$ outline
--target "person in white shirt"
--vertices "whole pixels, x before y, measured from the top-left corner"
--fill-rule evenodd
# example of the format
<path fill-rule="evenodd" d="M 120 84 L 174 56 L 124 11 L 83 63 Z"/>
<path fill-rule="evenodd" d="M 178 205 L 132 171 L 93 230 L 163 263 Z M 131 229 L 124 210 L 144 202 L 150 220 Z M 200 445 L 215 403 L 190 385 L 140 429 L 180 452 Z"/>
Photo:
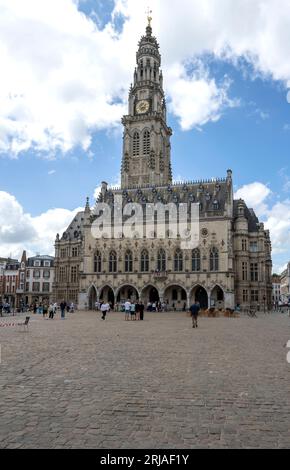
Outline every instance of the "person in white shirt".
<path fill-rule="evenodd" d="M 129 299 L 128 299 L 126 303 L 125 301 L 125 321 L 129 320 L 131 309 L 131 303 Z"/>
<path fill-rule="evenodd" d="M 106 315 L 110 310 L 110 305 L 107 303 L 103 303 L 101 307 L 102 316 L 102 320 L 105 320 L 106 319 Z"/>

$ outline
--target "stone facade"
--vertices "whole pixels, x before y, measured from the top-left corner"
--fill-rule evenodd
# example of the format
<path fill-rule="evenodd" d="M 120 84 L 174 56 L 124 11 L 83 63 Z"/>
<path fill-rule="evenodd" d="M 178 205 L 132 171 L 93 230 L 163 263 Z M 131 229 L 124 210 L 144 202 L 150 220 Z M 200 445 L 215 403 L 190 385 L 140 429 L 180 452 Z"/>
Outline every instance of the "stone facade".
<path fill-rule="evenodd" d="M 190 181 L 172 185 L 170 138 L 173 132 L 167 125 L 165 100 L 159 46 L 149 24 L 145 35 L 141 39 L 137 56 L 137 67 L 134 73 L 134 82 L 129 91 L 129 114 L 123 118 L 124 139 L 121 174 L 121 188 L 110 188 L 104 181 L 97 203 L 105 203 L 111 208 L 114 217 L 116 200 L 121 199 L 123 207 L 127 204 L 173 204 L 177 206 L 181 203 L 189 207 L 193 204 L 198 204 L 200 213 L 200 241 L 197 249 L 181 249 L 181 239 L 171 239 L 169 232 L 164 240 L 153 233 L 151 237 L 96 239 L 92 234 L 92 227 L 97 217 L 87 201 L 85 210 L 79 213 L 62 236 L 57 235 L 56 245 L 54 297 L 58 302 L 64 299 L 78 303 L 79 308 L 94 308 L 95 300 L 109 300 L 113 305 L 129 298 L 147 301 L 167 301 L 170 307 L 179 310 L 188 307 L 192 301 L 198 300 L 205 309 L 210 306 L 233 308 L 238 304 L 246 308 L 252 305 L 270 308 L 272 301 L 271 262 L 271 245 L 269 233 L 259 221 L 253 210 L 248 208 L 243 200 L 235 201 L 233 195 L 233 172 L 229 170 L 224 178 L 201 181 Z"/>
<path fill-rule="evenodd" d="M 288 263 L 287 267 L 282 273 L 280 277 L 281 279 L 281 300 L 286 302 L 289 298 L 290 300 L 290 263 Z"/>

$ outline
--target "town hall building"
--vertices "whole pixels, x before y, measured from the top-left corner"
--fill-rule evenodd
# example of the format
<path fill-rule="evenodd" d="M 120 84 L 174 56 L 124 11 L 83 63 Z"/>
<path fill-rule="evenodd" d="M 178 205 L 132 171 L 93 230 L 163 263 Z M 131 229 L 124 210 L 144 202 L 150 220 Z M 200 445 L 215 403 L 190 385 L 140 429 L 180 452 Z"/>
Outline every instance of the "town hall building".
<path fill-rule="evenodd" d="M 93 309 L 97 300 L 109 301 L 113 305 L 129 299 L 134 300 L 141 299 L 144 303 L 160 301 L 168 303 L 169 308 L 180 310 L 198 300 L 202 308 L 215 307 L 220 308 L 251 307 L 270 308 L 272 297 L 272 285 L 271 281 L 272 267 L 270 233 L 243 200 L 234 200 L 232 170 L 227 170 L 223 178 L 173 183 L 171 161 L 171 143 L 172 131 L 167 122 L 166 98 L 164 92 L 159 45 L 152 33 L 150 18 L 145 34 L 140 40 L 137 55 L 137 66 L 134 72 L 134 79 L 129 92 L 128 113 L 122 120 L 124 130 L 120 188 L 111 188 L 104 181 L 97 203 L 106 203 L 114 210 L 114 201 L 121 198 L 122 204 L 176 204 L 199 204 L 200 228 L 199 245 L 192 249 L 182 249 L 180 238 L 170 238 L 170 233 L 164 238 L 139 236 L 134 239 L 121 236 L 117 238 L 94 238 L 92 228 L 97 216 L 88 201 L 83 212 L 79 212 L 64 233 L 56 236 L 55 249 L 55 278 L 53 296 L 57 302 L 64 300 L 77 304 L 79 309 Z"/>

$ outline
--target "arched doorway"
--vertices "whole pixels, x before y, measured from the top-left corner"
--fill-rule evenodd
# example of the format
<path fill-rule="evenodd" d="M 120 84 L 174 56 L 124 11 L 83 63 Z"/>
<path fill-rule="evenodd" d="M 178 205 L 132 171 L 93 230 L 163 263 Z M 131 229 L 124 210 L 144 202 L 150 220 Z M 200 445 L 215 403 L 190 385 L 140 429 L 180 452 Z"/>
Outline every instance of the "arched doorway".
<path fill-rule="evenodd" d="M 213 290 L 211 292 L 211 307 L 215 307 L 218 309 L 223 309 L 225 305 L 225 301 L 224 292 L 220 286 L 215 286 Z"/>
<path fill-rule="evenodd" d="M 95 287 L 93 285 L 90 289 L 89 294 L 89 310 L 94 310 L 95 308 L 95 304 L 97 300 L 97 292 Z"/>
<path fill-rule="evenodd" d="M 100 292 L 99 301 L 102 302 L 107 302 L 112 306 L 110 307 L 114 308 L 115 302 L 115 297 L 113 289 L 109 286 L 104 286 Z"/>
<path fill-rule="evenodd" d="M 137 289 L 133 286 L 129 285 L 125 285 L 120 288 L 119 289 L 116 296 L 117 302 L 122 304 L 123 303 L 127 301 L 128 299 L 132 302 L 137 302 L 135 301 L 139 300 L 139 295 Z"/>
<path fill-rule="evenodd" d="M 144 288 L 141 293 L 141 298 L 145 305 L 145 308 L 149 302 L 152 303 L 154 303 L 159 302 L 160 298 L 158 290 L 155 286 L 151 285 L 149 285 Z"/>
<path fill-rule="evenodd" d="M 199 302 L 201 309 L 208 309 L 208 296 L 207 291 L 203 287 L 198 285 L 192 290 L 191 297 L 191 302 Z"/>
<path fill-rule="evenodd" d="M 187 307 L 187 295 L 186 290 L 182 287 L 178 285 L 171 285 L 166 288 L 164 292 L 164 302 L 166 302 L 168 310 L 179 311 L 185 311 Z"/>

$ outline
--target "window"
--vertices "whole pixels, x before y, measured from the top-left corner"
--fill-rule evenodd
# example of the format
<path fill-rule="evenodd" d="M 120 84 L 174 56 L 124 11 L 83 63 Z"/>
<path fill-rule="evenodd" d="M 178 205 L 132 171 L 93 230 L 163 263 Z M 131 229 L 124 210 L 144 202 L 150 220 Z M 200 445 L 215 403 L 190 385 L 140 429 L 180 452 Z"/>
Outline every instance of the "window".
<path fill-rule="evenodd" d="M 140 152 L 140 136 L 138 132 L 136 131 L 133 136 L 133 156 L 139 156 Z"/>
<path fill-rule="evenodd" d="M 258 242 L 256 241 L 252 242 L 250 242 L 250 252 L 258 252 Z"/>
<path fill-rule="evenodd" d="M 243 281 L 247 281 L 248 279 L 248 263 L 246 262 L 242 262 L 242 279 Z"/>
<path fill-rule="evenodd" d="M 258 263 L 251 263 L 251 281 L 254 282 L 258 282 L 259 278 L 259 276 Z"/>
<path fill-rule="evenodd" d="M 218 249 L 214 247 L 214 248 L 211 249 L 210 254 L 210 271 L 218 271 L 219 269 L 219 253 Z"/>
<path fill-rule="evenodd" d="M 258 302 L 259 300 L 259 291 L 257 290 L 252 290 L 251 293 L 251 301 L 254 302 Z"/>
<path fill-rule="evenodd" d="M 97 273 L 101 273 L 102 269 L 102 256 L 100 252 L 98 251 L 97 251 L 94 257 L 94 272 Z"/>
<path fill-rule="evenodd" d="M 201 263 L 200 250 L 198 249 L 194 249 L 192 253 L 192 271 L 195 272 L 199 272 L 201 268 Z"/>
<path fill-rule="evenodd" d="M 48 261 L 44 261 L 44 266 L 46 267 L 50 267 L 50 262 Z"/>
<path fill-rule="evenodd" d="M 40 283 L 38 282 L 33 282 L 33 286 L 32 288 L 33 292 L 40 292 Z"/>
<path fill-rule="evenodd" d="M 66 257 L 66 249 L 61 249 L 61 256 L 59 257 L 64 258 Z"/>
<path fill-rule="evenodd" d="M 147 250 L 143 250 L 141 254 L 141 272 L 148 272 L 149 270 L 149 255 Z"/>
<path fill-rule="evenodd" d="M 26 292 L 29 292 L 29 288 L 30 288 L 29 282 L 26 282 Z"/>
<path fill-rule="evenodd" d="M 147 130 L 145 130 L 143 137 L 143 155 L 149 155 L 150 153 L 150 132 Z"/>
<path fill-rule="evenodd" d="M 72 257 L 78 257 L 78 247 L 73 247 L 72 250 Z"/>
<path fill-rule="evenodd" d="M 59 272 L 59 282 L 65 282 L 66 280 L 66 274 L 65 267 L 60 267 Z"/>
<path fill-rule="evenodd" d="M 109 271 L 110 273 L 114 273 L 117 272 L 117 257 L 116 252 L 112 251 L 110 254 L 109 259 Z"/>
<path fill-rule="evenodd" d="M 50 283 L 46 282 L 44 282 L 43 285 L 43 292 L 49 292 L 50 290 Z"/>
<path fill-rule="evenodd" d="M 40 267 L 40 261 L 34 261 L 34 266 L 36 267 Z"/>
<path fill-rule="evenodd" d="M 34 270 L 33 273 L 33 277 L 36 278 L 40 278 L 40 270 Z"/>
<path fill-rule="evenodd" d="M 247 240 L 246 239 L 242 239 L 242 251 L 247 251 Z"/>
<path fill-rule="evenodd" d="M 43 273 L 43 277 L 47 279 L 50 278 L 50 271 L 48 270 L 44 270 Z"/>
<path fill-rule="evenodd" d="M 183 255 L 181 250 L 179 249 L 175 252 L 174 263 L 174 270 L 178 272 L 184 271 L 183 270 Z"/>
<path fill-rule="evenodd" d="M 157 269 L 159 272 L 163 272 L 166 271 L 166 254 L 164 250 L 162 249 L 161 248 L 158 252 L 157 263 Z"/>
<path fill-rule="evenodd" d="M 243 290 L 243 301 L 244 303 L 248 302 L 248 290 Z"/>
<path fill-rule="evenodd" d="M 71 266 L 71 282 L 73 283 L 77 282 L 78 278 L 78 268 L 77 266 L 73 266 L 72 268 Z"/>
<path fill-rule="evenodd" d="M 125 255 L 125 272 L 132 272 L 133 270 L 133 257 L 132 252 L 128 250 Z"/>
<path fill-rule="evenodd" d="M 26 278 L 30 278 L 30 272 L 28 269 L 26 272 Z"/>

